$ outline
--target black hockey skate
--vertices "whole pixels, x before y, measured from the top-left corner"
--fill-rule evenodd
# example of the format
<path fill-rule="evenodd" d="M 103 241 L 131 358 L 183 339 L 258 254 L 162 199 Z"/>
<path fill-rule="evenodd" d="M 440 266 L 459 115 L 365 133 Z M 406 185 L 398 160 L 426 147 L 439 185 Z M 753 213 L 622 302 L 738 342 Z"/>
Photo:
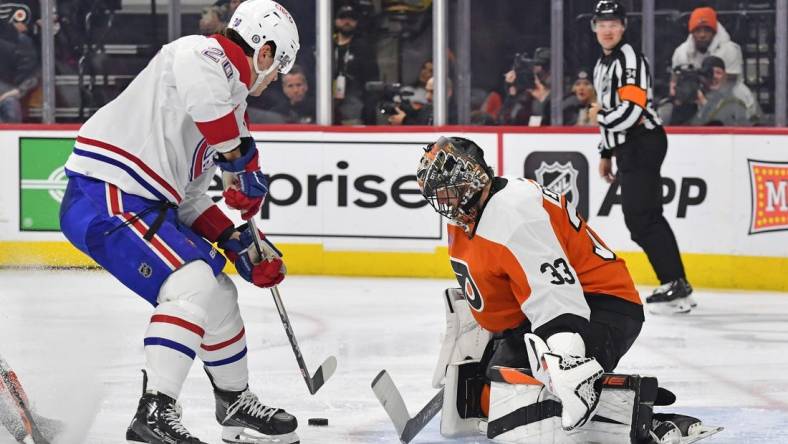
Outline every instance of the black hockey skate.
<path fill-rule="evenodd" d="M 652 418 L 652 429 L 650 434 L 654 443 L 659 444 L 690 444 L 706 438 L 723 430 L 723 428 L 704 425 L 701 420 L 690 416 L 678 414 L 655 413 Z"/>
<path fill-rule="evenodd" d="M 690 284 L 683 278 L 666 283 L 655 289 L 653 293 L 646 298 L 647 306 L 651 313 L 660 315 L 671 314 L 683 314 L 688 313 L 698 305 L 691 295 L 693 290 Z"/>
<path fill-rule="evenodd" d="M 287 444 L 299 443 L 299 439 L 294 431 L 297 427 L 297 419 L 282 409 L 263 405 L 255 394 L 248 389 L 241 391 L 224 391 L 213 385 L 216 404 L 216 419 L 223 426 L 222 441 L 229 443 L 267 443 L 271 442 Z"/>
<path fill-rule="evenodd" d="M 146 393 L 147 375 L 143 369 L 143 394 L 139 402 L 138 409 L 126 433 L 126 441 L 132 443 L 169 444 L 206 444 L 189 433 L 181 423 L 181 409 L 174 399 L 161 393 Z"/>

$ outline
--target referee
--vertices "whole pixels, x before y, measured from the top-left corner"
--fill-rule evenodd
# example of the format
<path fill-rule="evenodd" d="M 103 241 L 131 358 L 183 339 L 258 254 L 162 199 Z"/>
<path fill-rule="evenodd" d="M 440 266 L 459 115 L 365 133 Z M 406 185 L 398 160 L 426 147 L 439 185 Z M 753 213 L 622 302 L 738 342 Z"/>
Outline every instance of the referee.
<path fill-rule="evenodd" d="M 594 71 L 594 86 L 599 101 L 590 108 L 590 118 L 597 121 L 601 133 L 599 174 L 610 184 L 617 179 L 620 183 L 623 214 L 632 239 L 644 250 L 661 284 L 646 300 L 649 311 L 659 314 L 688 313 L 696 304 L 691 296 L 692 288 L 687 281 L 675 236 L 663 214 L 660 169 L 667 151 L 667 138 L 660 119 L 653 107 L 652 80 L 648 63 L 644 56 L 635 51 L 623 38 L 626 27 L 626 13 L 621 4 L 614 0 L 601 0 L 596 4 L 592 21 L 592 28 L 603 51 L 603 56 L 597 61 Z M 613 175 L 612 156 L 616 157 L 618 173 Z"/>

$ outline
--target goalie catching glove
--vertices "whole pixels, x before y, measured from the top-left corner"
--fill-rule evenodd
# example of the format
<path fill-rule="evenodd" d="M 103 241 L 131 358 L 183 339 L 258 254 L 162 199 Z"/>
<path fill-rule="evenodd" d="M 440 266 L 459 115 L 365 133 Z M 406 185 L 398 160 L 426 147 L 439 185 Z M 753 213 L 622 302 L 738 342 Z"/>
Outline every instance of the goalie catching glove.
<path fill-rule="evenodd" d="M 524 337 L 529 360 L 534 377 L 545 385 L 553 395 L 559 398 L 563 407 L 561 418 L 562 428 L 567 431 L 583 426 L 593 415 L 597 407 L 601 391 L 599 380 L 603 374 L 603 369 L 596 359 L 585 357 L 585 344 L 579 333 L 561 332 L 550 336 L 546 343 L 537 335 L 528 332 Z"/>
<path fill-rule="evenodd" d="M 222 153 L 217 153 L 214 158 L 216 165 L 225 173 L 223 177 L 225 190 L 223 196 L 227 205 L 231 208 L 241 210 L 243 219 L 247 220 L 258 213 L 269 188 L 267 179 L 260 169 L 258 152 L 254 140 L 250 137 L 243 137 L 238 148 L 241 153 L 241 157 L 231 160 L 227 160 Z"/>
<path fill-rule="evenodd" d="M 223 249 L 226 257 L 233 262 L 239 274 L 246 280 L 259 287 L 266 288 L 277 285 L 283 280 L 286 273 L 286 268 L 281 258 L 282 254 L 277 248 L 260 233 L 262 257 L 257 252 L 251 227 L 246 223 L 234 230 L 227 238 L 218 242 L 219 248 Z"/>

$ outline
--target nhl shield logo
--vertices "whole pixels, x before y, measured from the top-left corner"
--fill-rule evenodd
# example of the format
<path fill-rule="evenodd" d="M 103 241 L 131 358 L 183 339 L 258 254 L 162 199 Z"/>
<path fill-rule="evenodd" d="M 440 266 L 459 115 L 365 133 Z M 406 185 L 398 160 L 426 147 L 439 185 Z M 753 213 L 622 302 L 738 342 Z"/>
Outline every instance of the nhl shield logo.
<path fill-rule="evenodd" d="M 565 195 L 568 203 L 573 204 L 582 217 L 588 221 L 589 215 L 589 170 L 588 161 L 582 153 L 577 151 L 533 151 L 526 158 L 523 165 L 523 177 L 535 180 L 545 188 L 560 195 Z"/>
<path fill-rule="evenodd" d="M 751 221 L 749 235 L 764 232 L 788 230 L 788 162 L 773 162 L 748 159 L 751 188 Z"/>
<path fill-rule="evenodd" d="M 539 167 L 534 172 L 536 180 L 546 188 L 560 195 L 565 195 L 568 202 L 577 207 L 579 203 L 579 193 L 577 181 L 579 172 L 573 166 L 571 162 L 562 163 L 554 162 L 549 164 L 543 161 Z"/>

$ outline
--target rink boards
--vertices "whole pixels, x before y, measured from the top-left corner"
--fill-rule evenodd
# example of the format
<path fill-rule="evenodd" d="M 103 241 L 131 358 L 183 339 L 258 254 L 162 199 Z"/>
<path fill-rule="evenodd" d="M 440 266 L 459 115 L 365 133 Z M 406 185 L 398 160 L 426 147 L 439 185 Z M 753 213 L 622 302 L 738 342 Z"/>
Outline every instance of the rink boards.
<path fill-rule="evenodd" d="M 477 141 L 499 174 L 533 178 L 570 199 L 612 249 L 625 258 L 638 284 L 652 284 L 657 281 L 644 255 L 630 239 L 622 216 L 618 187 L 598 179 L 597 133 L 584 129 L 552 129 L 459 127 L 451 128 L 350 128 L 293 126 L 254 128 L 264 170 L 270 177 L 271 193 L 260 215 L 260 227 L 283 249 L 290 273 L 383 276 L 451 277 L 447 256 L 445 227 L 418 193 L 414 173 L 424 146 L 441 135 L 460 135 Z M 676 128 L 669 131 L 669 151 L 662 170 L 665 212 L 679 242 L 690 279 L 696 286 L 788 290 L 788 130 L 778 129 L 705 130 Z M 0 128 L 0 142 L 5 160 L 0 177 L 0 266 L 82 266 L 93 264 L 68 244 L 58 230 L 57 211 L 66 183 L 62 168 L 78 128 L 71 126 L 29 126 Z M 216 200 L 221 195 L 218 175 L 210 192 Z"/>

